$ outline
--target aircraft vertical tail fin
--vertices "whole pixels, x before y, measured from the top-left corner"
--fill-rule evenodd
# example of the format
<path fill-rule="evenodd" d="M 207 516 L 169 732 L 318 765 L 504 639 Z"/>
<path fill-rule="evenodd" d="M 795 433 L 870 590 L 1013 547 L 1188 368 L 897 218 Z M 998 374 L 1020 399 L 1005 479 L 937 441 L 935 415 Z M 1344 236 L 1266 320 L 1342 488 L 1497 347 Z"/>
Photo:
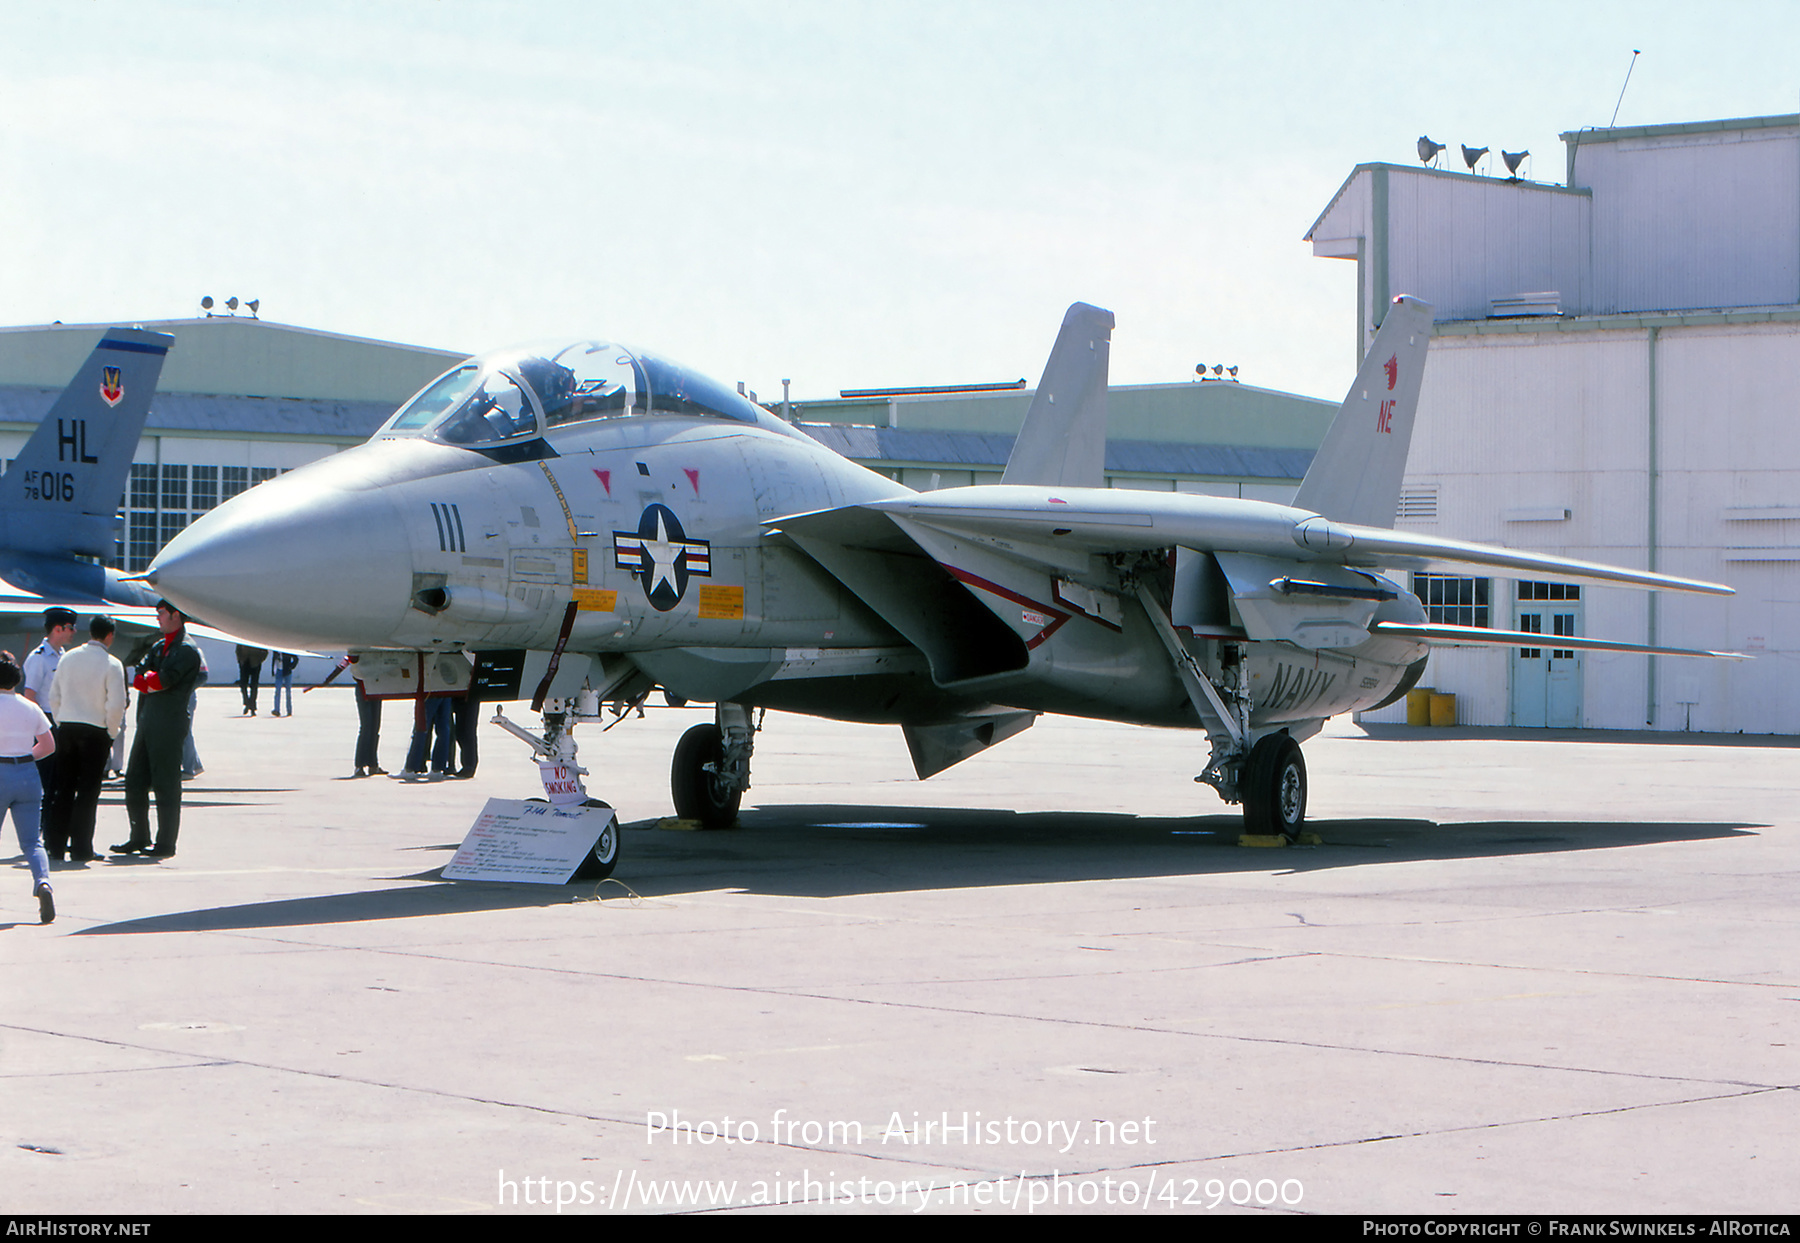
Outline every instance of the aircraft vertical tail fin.
<path fill-rule="evenodd" d="M 109 558 L 114 551 L 119 504 L 166 354 L 174 338 L 170 334 L 125 328 L 109 328 L 0 479 L 0 530 L 7 548 L 28 552 Z"/>
<path fill-rule="evenodd" d="M 1002 477 L 1002 483 L 1071 487 L 1104 487 L 1107 410 L 1106 405 L 1112 312 L 1083 303 L 1074 303 L 1067 312 Z"/>
<path fill-rule="evenodd" d="M 1384 528 L 1393 527 L 1410 445 L 1433 316 L 1432 307 L 1414 297 L 1396 297 L 1373 341 L 1354 382 L 1313 461 L 1294 500 L 1295 507 L 1310 510 L 1339 521 Z"/>

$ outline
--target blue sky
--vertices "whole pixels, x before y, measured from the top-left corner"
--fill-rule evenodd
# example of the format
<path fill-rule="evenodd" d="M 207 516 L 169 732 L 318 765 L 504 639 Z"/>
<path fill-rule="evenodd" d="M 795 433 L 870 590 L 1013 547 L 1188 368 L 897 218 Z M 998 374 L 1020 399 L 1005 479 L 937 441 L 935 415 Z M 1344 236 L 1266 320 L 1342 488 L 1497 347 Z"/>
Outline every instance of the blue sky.
<path fill-rule="evenodd" d="M 1560 132 L 1609 121 L 1634 48 L 1643 48 L 1618 123 L 1657 123 L 1800 111 L 1800 3 L 1161 3 L 551 2 L 216 3 L 0 2 L 0 324 L 166 319 L 196 313 L 201 295 L 260 297 L 265 318 L 332 331 L 473 351 L 551 335 L 610 334 L 777 397 L 785 375 L 801 398 L 857 386 L 1036 378 L 1065 305 L 1080 298 L 1115 310 L 1114 382 L 1183 381 L 1198 361 L 1240 364 L 1249 383 L 1337 398 L 1353 373 L 1354 265 L 1312 257 L 1301 236 L 1358 161 L 1412 162 L 1416 137 L 1533 151 L 1535 179 L 1562 180 Z"/>

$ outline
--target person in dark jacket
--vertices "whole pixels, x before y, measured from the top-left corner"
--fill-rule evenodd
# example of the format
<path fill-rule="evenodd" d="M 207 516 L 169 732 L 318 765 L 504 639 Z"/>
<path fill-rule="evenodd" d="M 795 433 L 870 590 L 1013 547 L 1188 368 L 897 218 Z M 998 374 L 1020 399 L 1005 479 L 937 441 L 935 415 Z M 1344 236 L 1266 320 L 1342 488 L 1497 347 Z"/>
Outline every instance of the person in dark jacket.
<path fill-rule="evenodd" d="M 130 831 L 128 842 L 111 847 L 115 853 L 167 858 L 175 854 L 180 822 L 182 751 L 192 725 L 187 702 L 202 678 L 202 656 L 185 632 L 186 615 L 165 599 L 156 605 L 156 616 L 162 635 L 143 657 L 131 685 L 138 695 L 136 730 L 126 771 L 125 802 Z M 153 844 L 149 827 L 149 800 L 154 791 L 158 826 Z"/>
<path fill-rule="evenodd" d="M 239 672 L 238 685 L 241 696 L 243 715 L 250 716 L 257 715 L 262 660 L 269 655 L 266 649 L 245 644 L 238 644 L 235 649 Z"/>

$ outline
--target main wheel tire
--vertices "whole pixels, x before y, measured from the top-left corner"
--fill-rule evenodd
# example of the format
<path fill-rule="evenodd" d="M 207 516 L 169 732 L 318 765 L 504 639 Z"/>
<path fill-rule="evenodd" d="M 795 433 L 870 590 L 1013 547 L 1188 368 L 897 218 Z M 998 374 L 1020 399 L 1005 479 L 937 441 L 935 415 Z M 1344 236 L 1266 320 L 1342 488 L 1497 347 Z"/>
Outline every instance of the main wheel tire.
<path fill-rule="evenodd" d="M 575 872 L 571 881 L 594 881 L 603 880 L 612 875 L 619 861 L 620 853 L 620 835 L 617 817 L 613 816 L 600 835 L 589 854 Z M 586 802 L 586 807 L 610 809 L 610 805 L 601 800 L 589 798 Z"/>
<path fill-rule="evenodd" d="M 1250 834 L 1265 835 L 1282 834 L 1293 840 L 1298 838 L 1304 824 L 1307 799 L 1307 774 L 1300 746 L 1287 733 L 1268 735 L 1255 745 L 1245 765 L 1244 800 L 1245 831 Z"/>
<path fill-rule="evenodd" d="M 722 765 L 724 760 L 723 734 L 716 724 L 695 725 L 683 734 L 674 752 L 671 776 L 671 789 L 677 817 L 698 821 L 706 829 L 729 828 L 737 819 L 742 792 L 732 787 L 728 780 L 704 768 L 705 764 Z"/>

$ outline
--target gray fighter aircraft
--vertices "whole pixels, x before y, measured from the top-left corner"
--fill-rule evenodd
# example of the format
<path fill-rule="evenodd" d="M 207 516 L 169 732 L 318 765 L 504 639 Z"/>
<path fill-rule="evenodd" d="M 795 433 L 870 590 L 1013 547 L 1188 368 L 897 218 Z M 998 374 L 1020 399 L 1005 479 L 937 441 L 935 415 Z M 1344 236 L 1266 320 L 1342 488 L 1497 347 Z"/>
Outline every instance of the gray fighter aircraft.
<path fill-rule="evenodd" d="M 530 698 L 547 720 L 542 753 L 573 757 L 566 730 L 604 701 L 633 700 L 655 687 L 717 706 L 715 722 L 691 728 L 675 749 L 672 786 L 678 813 L 716 827 L 733 821 L 748 781 L 757 707 L 901 725 L 919 775 L 926 778 L 1025 729 L 1043 712 L 1204 730 L 1212 749 L 1199 779 L 1242 808 L 1250 832 L 1299 834 L 1308 796 L 1300 744 L 1337 713 L 1389 704 L 1419 680 L 1432 642 L 1542 644 L 1542 636 L 1434 624 L 1395 571 L 1452 569 L 1728 595 L 1721 585 L 1392 530 L 1431 329 L 1431 308 L 1403 297 L 1394 301 L 1293 505 L 1103 487 L 1110 312 L 1079 303 L 1069 309 L 1000 484 L 919 493 L 840 457 L 739 394 L 652 354 L 601 340 L 510 350 L 463 362 L 413 398 L 366 444 L 271 481 L 207 514 L 175 538 L 148 571 L 150 582 L 182 606 L 266 644 L 361 648 L 372 692 L 461 693 L 472 675 L 484 699 Z M 1558 646 L 1717 656 L 1571 637 Z"/>

